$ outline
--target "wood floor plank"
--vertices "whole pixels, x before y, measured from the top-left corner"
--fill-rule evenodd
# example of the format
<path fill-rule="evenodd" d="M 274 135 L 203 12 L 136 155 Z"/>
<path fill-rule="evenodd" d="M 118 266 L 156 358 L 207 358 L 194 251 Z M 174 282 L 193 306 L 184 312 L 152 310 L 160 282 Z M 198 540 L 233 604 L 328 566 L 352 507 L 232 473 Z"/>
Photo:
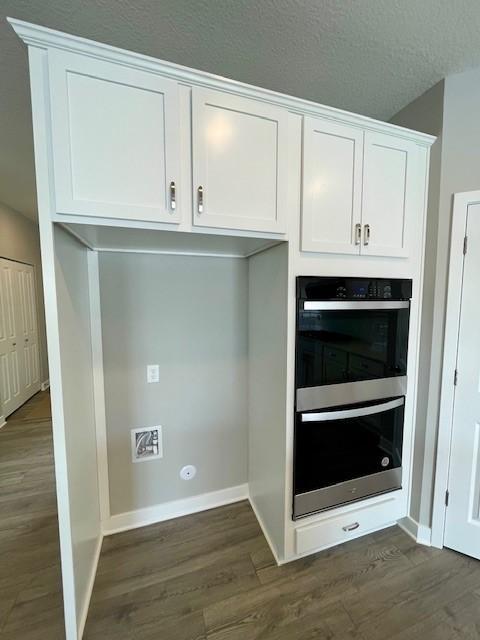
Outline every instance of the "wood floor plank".
<path fill-rule="evenodd" d="M 446 549 L 437 560 L 415 566 L 397 576 L 392 580 L 386 577 L 363 589 L 361 593 L 344 597 L 343 601 L 347 610 L 360 630 L 368 635 L 373 640 L 389 639 L 395 634 L 429 616 L 432 612 L 449 603 L 455 597 L 480 587 L 480 569 L 478 561 L 459 555 Z"/>
<path fill-rule="evenodd" d="M 2 640 L 64 640 L 64 631 L 57 515 L 49 393 L 39 393 L 9 418 L 6 425 L 0 432 L 0 636 Z"/>
<path fill-rule="evenodd" d="M 253 566 L 248 556 L 242 558 L 226 566 L 223 562 L 206 569 L 186 574 L 160 584 L 138 589 L 133 584 L 130 592 L 118 597 L 94 602 L 88 622 L 95 628 L 112 628 L 116 620 L 122 620 L 122 624 L 129 627 L 132 632 L 144 628 L 150 628 L 156 623 L 160 629 L 164 619 L 176 616 L 180 625 L 184 616 L 197 612 L 202 613 L 204 607 L 230 596 L 238 597 L 244 592 L 259 584 Z M 162 637 L 167 637 L 162 627 Z"/>
<path fill-rule="evenodd" d="M 399 527 L 393 526 L 371 535 L 378 541 L 387 540 L 396 545 L 399 549 L 410 561 L 414 565 L 420 564 L 431 559 L 435 556 L 439 555 L 442 551 L 433 547 L 428 547 L 424 545 L 419 545 Z"/>
<path fill-rule="evenodd" d="M 430 615 L 392 636 L 392 640 L 415 640 L 419 638 L 433 638 L 437 640 L 455 639 L 463 637 L 468 638 L 472 628 L 476 629 L 477 635 L 473 638 L 480 638 L 480 622 L 479 618 L 480 604 L 480 592 L 472 591 L 466 593 L 431 613 Z"/>

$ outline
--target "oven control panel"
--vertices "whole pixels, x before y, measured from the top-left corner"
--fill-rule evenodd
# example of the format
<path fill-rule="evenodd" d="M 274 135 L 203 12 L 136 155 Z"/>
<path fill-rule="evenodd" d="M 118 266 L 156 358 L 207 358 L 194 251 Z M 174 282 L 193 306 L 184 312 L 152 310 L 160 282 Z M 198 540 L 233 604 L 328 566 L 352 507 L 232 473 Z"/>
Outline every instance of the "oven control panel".
<path fill-rule="evenodd" d="M 411 298 L 412 292 L 412 281 L 408 279 L 392 279 L 384 278 L 380 279 L 351 278 L 313 277 L 299 276 L 297 280 L 297 298 L 305 300 L 407 300 Z"/>

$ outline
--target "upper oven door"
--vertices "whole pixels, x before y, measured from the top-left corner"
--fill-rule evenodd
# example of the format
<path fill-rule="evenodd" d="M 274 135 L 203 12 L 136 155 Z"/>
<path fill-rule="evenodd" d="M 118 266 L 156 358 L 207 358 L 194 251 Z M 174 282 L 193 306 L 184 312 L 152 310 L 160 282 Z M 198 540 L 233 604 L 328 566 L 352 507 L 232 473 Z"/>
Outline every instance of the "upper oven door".
<path fill-rule="evenodd" d="M 297 328 L 296 389 L 406 376 L 407 365 L 408 338 L 410 301 L 325 301 L 299 300 Z"/>

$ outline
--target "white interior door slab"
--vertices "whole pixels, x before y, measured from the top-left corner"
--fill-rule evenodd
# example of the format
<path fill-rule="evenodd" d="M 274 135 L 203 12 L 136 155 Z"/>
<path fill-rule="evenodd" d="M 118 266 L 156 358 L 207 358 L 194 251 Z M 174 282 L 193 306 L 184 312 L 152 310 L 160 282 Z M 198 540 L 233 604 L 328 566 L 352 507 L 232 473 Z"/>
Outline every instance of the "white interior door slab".
<path fill-rule="evenodd" d="M 18 310 L 14 289 L 16 282 L 16 274 L 10 261 L 0 259 L 0 368 L 1 384 L 0 391 L 2 406 L 0 413 L 6 416 L 16 410 L 22 403 L 20 383 L 20 370 L 19 353 L 20 339 L 16 332 L 19 325 L 17 318 Z"/>
<path fill-rule="evenodd" d="M 34 271 L 32 266 L 0 258 L 0 399 L 2 404 L 0 415 L 9 416 L 40 389 L 40 374 L 37 320 L 35 298 Z"/>
<path fill-rule="evenodd" d="M 24 389 L 27 399 L 39 390 L 40 386 L 39 355 L 37 321 L 35 298 L 34 273 L 33 267 L 29 265 L 19 265 L 17 272 L 19 295 L 21 327 L 21 341 L 23 352 L 24 378 L 23 377 Z"/>
<path fill-rule="evenodd" d="M 479 329 L 480 301 L 478 282 L 480 271 L 480 204 L 468 206 L 466 234 L 468 238 L 468 250 L 464 258 L 463 283 L 458 283 L 462 290 L 457 360 L 458 379 L 455 393 L 450 461 L 448 485 L 449 497 L 445 526 L 444 545 L 463 553 L 480 559 L 480 333 Z"/>

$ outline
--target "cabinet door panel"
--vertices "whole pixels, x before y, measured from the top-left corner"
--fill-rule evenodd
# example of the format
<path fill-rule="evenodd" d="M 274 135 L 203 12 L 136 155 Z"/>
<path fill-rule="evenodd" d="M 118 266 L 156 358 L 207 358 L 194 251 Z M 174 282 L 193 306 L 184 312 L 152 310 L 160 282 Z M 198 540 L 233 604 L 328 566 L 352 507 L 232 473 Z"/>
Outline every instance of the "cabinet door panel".
<path fill-rule="evenodd" d="M 194 224 L 201 226 L 281 233 L 285 231 L 285 217 L 287 181 L 287 112 L 280 108 L 225 93 L 193 87 L 193 172 L 194 200 Z M 198 189 L 201 185 L 203 192 L 203 211 L 199 212 Z"/>
<path fill-rule="evenodd" d="M 149 73 L 60 51 L 53 50 L 48 52 L 51 83 L 52 126 L 56 203 L 57 211 L 61 213 L 152 221 L 179 222 L 179 208 L 172 209 L 169 186 L 171 181 L 179 182 L 179 127 L 178 88 L 176 83 Z"/>
<path fill-rule="evenodd" d="M 416 199 L 417 149 L 416 144 L 395 137 L 368 131 L 365 135 L 362 223 L 370 226 L 370 237 L 367 245 L 364 233 L 361 254 L 397 257 L 408 257 L 408 224 Z"/>
<path fill-rule="evenodd" d="M 305 116 L 303 132 L 303 174 L 302 197 L 302 250 L 354 254 L 359 253 L 359 246 L 356 242 L 355 233 L 355 225 L 360 223 L 361 213 L 362 164 L 363 132 L 356 128 L 335 124 Z"/>

